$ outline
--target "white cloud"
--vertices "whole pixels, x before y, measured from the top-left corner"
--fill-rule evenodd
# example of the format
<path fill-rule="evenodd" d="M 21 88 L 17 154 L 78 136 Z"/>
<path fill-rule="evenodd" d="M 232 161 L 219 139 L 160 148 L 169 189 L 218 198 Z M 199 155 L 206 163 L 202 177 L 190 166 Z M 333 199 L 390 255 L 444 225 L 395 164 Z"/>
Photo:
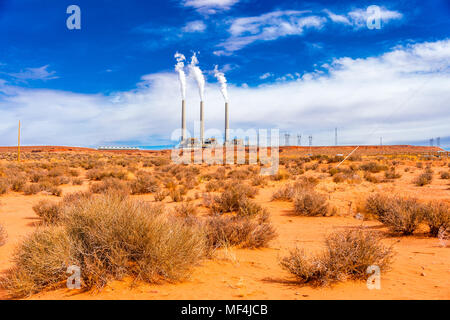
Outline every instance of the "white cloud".
<path fill-rule="evenodd" d="M 201 32 L 205 31 L 207 27 L 205 23 L 204 22 L 200 20 L 195 20 L 197 21 L 192 21 L 187 23 L 185 27 L 184 26 L 182 30 L 185 32 Z"/>
<path fill-rule="evenodd" d="M 46 69 L 48 69 L 49 65 L 46 65 L 41 67 L 35 68 L 27 68 L 17 73 L 10 73 L 9 75 L 17 79 L 22 80 L 49 80 L 59 78 L 54 74 L 57 72 L 53 71 L 50 72 Z"/>
<path fill-rule="evenodd" d="M 218 12 L 219 11 L 229 10 L 232 6 L 238 2 L 240 1 L 238 0 L 185 0 L 184 2 L 184 6 L 188 7 L 192 7 L 196 9 L 198 11 L 202 13 L 209 14 L 214 14 Z"/>
<path fill-rule="evenodd" d="M 325 70 L 303 74 L 300 79 L 290 80 L 288 74 L 285 81 L 253 87 L 232 85 L 233 79 L 229 78 L 230 112 L 231 128 L 270 128 L 277 127 L 281 130 L 313 135 L 315 144 L 334 144 L 334 127 L 339 127 L 339 141 L 349 144 L 377 144 L 381 135 L 385 143 L 423 140 L 432 137 L 448 135 L 450 116 L 448 105 L 450 98 L 450 39 L 440 41 L 428 42 L 396 48 L 382 55 L 363 59 L 339 58 L 324 66 Z M 138 141 L 142 144 L 166 144 L 174 130 L 179 127 L 181 105 L 177 75 L 173 73 L 159 73 L 144 76 L 136 89 L 107 96 L 99 94 L 81 94 L 63 91 L 19 88 L 0 81 L 0 145 L 15 145 L 17 120 L 23 120 L 23 142 L 28 145 L 55 144 L 95 146 L 109 144 L 115 141 Z M 205 115 L 206 128 L 223 129 L 223 100 L 218 85 L 215 81 L 206 85 Z M 188 78 L 187 107 L 188 129 L 192 132 L 192 123 L 199 118 L 199 100 L 196 84 Z"/>
<path fill-rule="evenodd" d="M 259 77 L 261 80 L 264 80 L 273 76 L 273 74 L 269 72 L 268 72 L 264 74 Z"/>
<path fill-rule="evenodd" d="M 326 19 L 322 17 L 311 15 L 306 15 L 307 11 L 301 11 L 290 10 L 286 11 L 276 11 L 253 17 L 237 18 L 233 20 L 229 29 L 230 37 L 224 43 L 218 44 L 228 52 L 237 51 L 250 44 L 259 41 L 268 41 L 275 40 L 282 37 L 302 34 L 309 28 L 320 29 L 324 24 Z M 224 52 L 219 50 L 217 54 L 223 54 Z"/>

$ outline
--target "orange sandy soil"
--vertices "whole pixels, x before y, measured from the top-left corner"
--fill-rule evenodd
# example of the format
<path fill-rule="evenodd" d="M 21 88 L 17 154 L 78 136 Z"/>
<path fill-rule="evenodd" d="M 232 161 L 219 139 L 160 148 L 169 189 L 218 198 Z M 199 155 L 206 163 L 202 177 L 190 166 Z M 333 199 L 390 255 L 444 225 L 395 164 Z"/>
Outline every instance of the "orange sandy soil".
<path fill-rule="evenodd" d="M 206 260 L 194 269 L 190 277 L 182 283 L 166 283 L 155 285 L 140 283 L 132 288 L 130 280 L 114 281 L 100 292 L 81 292 L 74 290 L 62 289 L 44 292 L 34 295 L 29 299 L 296 299 L 300 300 L 309 299 L 450 299 L 450 248 L 442 247 L 438 239 L 428 237 L 420 232 L 413 236 L 403 237 L 391 236 L 383 225 L 376 221 L 363 221 L 355 219 L 354 215 L 367 195 L 376 191 L 394 192 L 415 196 L 423 200 L 439 199 L 449 201 L 450 195 L 448 180 L 439 179 L 436 174 L 431 185 L 416 187 L 411 180 L 421 172 L 412 163 L 410 172 L 404 172 L 404 164 L 397 167 L 402 177 L 393 182 L 374 184 L 364 181 L 360 184 L 334 183 L 329 177 L 321 180 L 317 190 L 328 195 L 330 203 L 338 208 L 338 215 L 333 217 L 300 217 L 292 215 L 293 204 L 289 202 L 271 201 L 272 193 L 285 182 L 271 182 L 259 192 L 255 200 L 269 210 L 272 221 L 279 235 L 267 248 L 254 250 L 233 248 L 219 251 L 212 260 Z M 384 243 L 394 245 L 396 255 L 391 271 L 381 274 L 381 290 L 369 290 L 363 281 L 348 281 L 328 287 L 317 288 L 296 284 L 292 276 L 280 267 L 279 258 L 286 256 L 291 248 L 300 247 L 312 254 L 322 249 L 324 237 L 332 231 L 358 227 L 362 225 L 385 233 Z M 0 250 L 0 274 L 11 266 L 10 257 L 19 240 L 33 231 L 39 220 L 33 211 L 32 206 L 44 198 L 60 198 L 43 195 L 25 196 L 18 193 L 10 193 L 0 197 L 0 221 L 5 227 L 9 235 L 8 241 Z M 87 189 L 88 181 L 81 186 L 63 186 L 64 194 Z M 141 199 L 152 201 L 153 195 L 135 196 Z M 0 291 L 0 299 L 7 299 L 6 291 Z M 164 200 L 168 208 L 175 205 L 168 199 Z M 307 175 L 323 175 L 323 173 L 307 171 Z M 207 214 L 206 208 L 200 208 L 200 214 Z M 190 190 L 190 195 L 200 190 Z M 434 172 L 439 172 L 441 168 L 437 167 Z M 206 166 L 202 170 L 209 170 Z"/>

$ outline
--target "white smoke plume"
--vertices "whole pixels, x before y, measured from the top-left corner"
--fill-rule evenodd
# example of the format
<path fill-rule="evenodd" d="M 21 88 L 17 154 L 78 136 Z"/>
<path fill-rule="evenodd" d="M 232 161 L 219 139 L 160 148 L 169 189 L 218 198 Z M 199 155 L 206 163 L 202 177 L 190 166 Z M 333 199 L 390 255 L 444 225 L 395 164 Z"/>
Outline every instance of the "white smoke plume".
<path fill-rule="evenodd" d="M 198 66 L 199 61 L 198 60 L 195 53 L 194 53 L 191 59 L 191 62 L 189 66 L 190 73 L 195 79 L 198 85 L 199 91 L 199 93 L 201 101 L 204 101 L 204 97 L 205 79 L 201 70 Z"/>
<path fill-rule="evenodd" d="M 186 96 L 186 75 L 184 71 L 184 62 L 186 59 L 184 55 L 177 52 L 174 56 L 177 62 L 175 66 L 175 70 L 178 72 L 180 84 L 182 99 L 185 100 Z"/>
<path fill-rule="evenodd" d="M 228 101 L 227 80 L 224 74 L 218 70 L 218 66 L 216 65 L 214 70 L 214 74 L 221 86 L 221 91 L 224 98 L 225 102 L 229 102 Z"/>

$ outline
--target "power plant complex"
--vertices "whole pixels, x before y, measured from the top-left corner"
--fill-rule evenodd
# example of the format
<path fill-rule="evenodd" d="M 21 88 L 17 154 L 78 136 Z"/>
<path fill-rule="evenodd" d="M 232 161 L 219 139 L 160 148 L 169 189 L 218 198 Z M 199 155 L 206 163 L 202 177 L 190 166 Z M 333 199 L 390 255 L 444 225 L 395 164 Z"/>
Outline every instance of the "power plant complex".
<path fill-rule="evenodd" d="M 204 111 L 205 106 L 204 101 L 204 92 L 205 80 L 202 72 L 198 66 L 198 62 L 195 52 L 192 57 L 189 66 L 190 73 L 196 81 L 198 86 L 200 98 L 200 135 L 199 139 L 195 138 L 187 138 L 186 115 L 186 75 L 184 71 L 184 66 L 185 56 L 177 52 L 175 55 L 177 62 L 174 69 L 178 72 L 180 84 L 182 99 L 181 124 L 181 138 L 180 147 L 205 147 L 219 144 L 216 138 L 205 139 L 205 135 L 204 124 L 205 124 Z M 223 73 L 219 71 L 216 65 L 213 73 L 221 85 L 221 91 L 225 101 L 225 114 L 224 145 L 230 144 L 230 139 L 229 134 L 230 130 L 229 125 L 229 110 L 227 86 L 227 82 Z M 232 143 L 237 144 L 237 140 Z"/>

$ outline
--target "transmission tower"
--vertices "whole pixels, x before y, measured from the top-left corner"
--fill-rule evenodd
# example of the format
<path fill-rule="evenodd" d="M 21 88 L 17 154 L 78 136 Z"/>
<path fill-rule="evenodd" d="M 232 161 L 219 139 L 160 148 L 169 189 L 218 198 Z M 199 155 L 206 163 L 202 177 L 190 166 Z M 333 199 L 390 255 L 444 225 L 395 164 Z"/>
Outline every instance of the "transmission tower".
<path fill-rule="evenodd" d="M 439 148 L 440 146 L 440 137 L 437 137 L 436 139 L 436 143 Z"/>
<path fill-rule="evenodd" d="M 290 135 L 289 133 L 285 133 L 285 146 L 289 146 L 290 144 Z"/>
<path fill-rule="evenodd" d="M 432 137 L 430 140 L 430 146 L 434 146 L 434 140 Z"/>
<path fill-rule="evenodd" d="M 335 146 L 338 146 L 338 128 L 335 128 Z"/>
<path fill-rule="evenodd" d="M 302 145 L 301 142 L 302 135 L 301 134 L 297 134 L 297 145 L 300 146 Z"/>

